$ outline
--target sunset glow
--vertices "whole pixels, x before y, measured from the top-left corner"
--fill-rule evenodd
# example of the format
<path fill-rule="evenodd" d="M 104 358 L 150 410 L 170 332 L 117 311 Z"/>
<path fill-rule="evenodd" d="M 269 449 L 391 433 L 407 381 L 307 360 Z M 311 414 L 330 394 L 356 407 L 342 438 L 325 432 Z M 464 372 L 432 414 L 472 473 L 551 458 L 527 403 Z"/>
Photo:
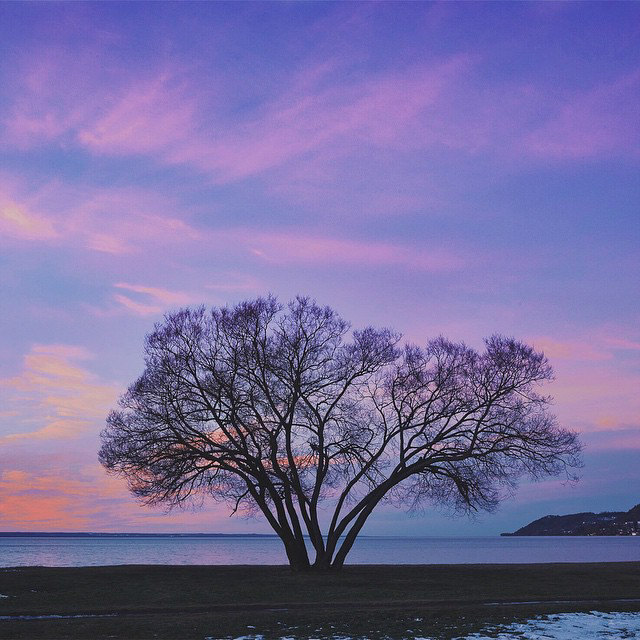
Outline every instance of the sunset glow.
<path fill-rule="evenodd" d="M 332 306 L 355 327 L 388 325 L 419 345 L 440 334 L 478 347 L 493 332 L 518 337 L 546 353 L 556 373 L 549 388 L 560 424 L 583 434 L 586 467 L 575 487 L 556 481 L 525 485 L 494 514 L 470 521 L 428 512 L 415 518 L 386 507 L 372 517 L 365 534 L 482 535 L 512 530 L 548 513 L 629 509 L 640 501 L 640 10 L 638 3 L 285 3 L 18 3 L 0 2 L 0 284 L 2 291 L 0 354 L 0 531 L 269 532 L 266 522 L 229 517 L 224 507 L 207 502 L 202 510 L 165 513 L 136 504 L 122 480 L 108 476 L 98 462 L 99 434 L 118 397 L 141 372 L 143 339 L 166 312 L 187 305 L 224 305 L 271 292 L 284 301 L 300 293 Z"/>

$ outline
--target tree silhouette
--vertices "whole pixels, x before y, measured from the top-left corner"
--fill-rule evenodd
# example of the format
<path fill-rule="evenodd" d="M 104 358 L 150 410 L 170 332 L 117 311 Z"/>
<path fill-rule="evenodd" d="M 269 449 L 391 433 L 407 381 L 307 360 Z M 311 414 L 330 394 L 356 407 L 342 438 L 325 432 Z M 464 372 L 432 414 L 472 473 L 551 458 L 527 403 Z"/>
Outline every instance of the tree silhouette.
<path fill-rule="evenodd" d="M 340 568 L 373 508 L 385 500 L 412 508 L 431 503 L 450 505 L 458 511 L 492 510 L 522 475 L 537 478 L 565 473 L 580 465 L 578 436 L 559 427 L 548 410 L 549 398 L 538 394 L 537 385 L 550 379 L 552 371 L 544 355 L 513 339 L 495 336 L 488 339 L 483 353 L 438 337 L 424 347 L 400 344 L 400 336 L 387 329 L 353 330 L 335 311 L 300 296 L 283 308 L 273 296 L 244 302 L 232 308 L 187 308 L 168 315 L 145 340 L 145 371 L 120 399 L 120 408 L 109 415 L 102 437 L 101 462 L 109 471 L 126 476 L 131 491 L 145 503 L 175 506 L 208 496 L 228 503 L 233 512 L 262 513 L 282 541 L 293 570 Z M 310 541 L 311 559 L 304 537 Z"/>

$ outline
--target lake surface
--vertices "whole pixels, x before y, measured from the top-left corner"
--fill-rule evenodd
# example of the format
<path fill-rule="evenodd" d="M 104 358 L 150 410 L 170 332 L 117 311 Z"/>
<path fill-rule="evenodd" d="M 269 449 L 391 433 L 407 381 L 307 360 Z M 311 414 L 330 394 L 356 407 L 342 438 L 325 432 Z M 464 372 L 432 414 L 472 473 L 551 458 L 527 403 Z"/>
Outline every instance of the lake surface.
<path fill-rule="evenodd" d="M 281 541 L 275 536 L 191 536 L 187 535 L 121 536 L 59 537 L 50 536 L 0 536 L 0 566 L 89 566 L 127 564 L 225 565 L 234 564 L 287 564 Z M 469 537 L 465 538 L 435 537 L 365 537 L 359 538 L 347 559 L 349 564 L 432 564 L 594 562 L 640 561 L 640 537 Z"/>

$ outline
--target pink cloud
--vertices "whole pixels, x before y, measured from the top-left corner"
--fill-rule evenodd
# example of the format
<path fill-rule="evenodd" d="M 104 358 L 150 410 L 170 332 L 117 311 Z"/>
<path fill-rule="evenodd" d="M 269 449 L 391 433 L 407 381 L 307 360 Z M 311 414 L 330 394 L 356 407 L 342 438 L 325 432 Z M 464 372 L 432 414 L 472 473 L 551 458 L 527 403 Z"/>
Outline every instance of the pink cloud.
<path fill-rule="evenodd" d="M 2 119 L 5 132 L 3 143 L 22 148 L 29 148 L 39 144 L 52 142 L 65 143 L 69 141 L 70 135 L 82 122 L 100 112 L 100 106 L 108 102 L 108 93 L 100 89 L 101 74 L 97 72 L 97 58 L 91 55 L 76 56 L 66 48 L 50 46 L 44 56 L 41 50 L 26 51 L 22 58 L 18 57 L 12 66 L 14 76 L 12 80 L 12 103 Z"/>
<path fill-rule="evenodd" d="M 134 299 L 128 295 L 119 294 L 115 294 L 114 298 L 118 303 L 134 313 L 138 315 L 148 315 L 157 314 L 172 308 L 185 306 L 199 301 L 198 297 L 187 293 L 167 290 L 162 288 L 122 283 L 115 283 L 114 287 L 137 295 L 140 299 L 138 300 Z"/>
<path fill-rule="evenodd" d="M 163 72 L 157 76 L 145 79 L 142 84 L 136 83 L 127 88 L 107 113 L 94 121 L 86 123 L 77 134 L 78 141 L 88 148 L 101 153 L 130 153 L 143 154 L 154 153 L 174 146 L 186 137 L 193 137 L 196 118 L 196 109 L 193 98 L 189 91 L 175 82 L 169 73 Z"/>
<path fill-rule="evenodd" d="M 69 345 L 35 345 L 24 358 L 23 369 L 18 375 L 0 380 L 0 387 L 7 395 L 7 405 L 16 407 L 14 415 L 3 430 L 5 434 L 0 437 L 4 442 L 26 439 L 74 438 L 83 435 L 96 422 L 101 423 L 117 396 L 117 389 L 112 385 L 103 383 L 80 363 L 92 358 L 91 354 L 83 348 Z"/>
<path fill-rule="evenodd" d="M 124 480 L 107 474 L 97 461 L 87 462 L 86 452 L 58 451 L 44 455 L 31 453 L 27 455 L 16 449 L 11 458 L 3 461 L 3 470 L 0 474 L 0 508 L 3 529 L 11 531 L 91 531 L 108 532 L 131 531 L 237 531 L 240 527 L 238 518 L 230 521 L 225 506 L 208 503 L 203 511 L 197 513 L 178 511 L 167 514 L 160 508 L 142 507 L 128 491 Z"/>
<path fill-rule="evenodd" d="M 602 347 L 599 348 L 589 341 L 569 340 L 558 340 L 551 337 L 539 337 L 531 339 L 536 348 L 543 351 L 547 357 L 553 360 L 561 359 L 595 361 L 612 359 L 613 355 L 606 349 Z"/>
<path fill-rule="evenodd" d="M 126 296 L 118 294 L 114 294 L 113 298 L 118 304 L 137 315 L 152 315 L 162 313 L 162 307 L 137 302 Z"/>
<path fill-rule="evenodd" d="M 212 282 L 208 272 L 195 282 L 190 282 L 190 289 L 186 291 L 170 290 L 162 287 L 125 283 L 116 283 L 112 285 L 118 292 L 112 294 L 111 299 L 116 305 L 107 303 L 103 306 L 89 306 L 88 309 L 91 314 L 98 317 L 113 317 L 128 313 L 140 316 L 157 315 L 188 305 L 210 304 L 223 305 L 228 301 L 227 297 L 219 294 L 247 292 L 254 294 L 264 293 L 269 288 L 259 279 L 239 272 L 227 271 L 218 274 L 219 282 Z M 236 236 L 226 235 L 222 238 L 213 235 L 204 241 L 208 250 L 220 243 L 220 249 L 231 242 L 235 243 L 240 252 L 245 251 Z"/>
<path fill-rule="evenodd" d="M 543 126 L 525 135 L 524 144 L 529 151 L 535 155 L 556 158 L 588 158 L 623 151 L 637 155 L 640 143 L 640 109 L 637 104 L 640 93 L 640 70 L 620 77 L 609 83 L 603 84 L 569 97 L 549 119 Z"/>
<path fill-rule="evenodd" d="M 209 283 L 204 285 L 204 289 L 216 292 L 248 292 L 257 293 L 265 290 L 265 285 L 259 278 L 245 274 L 231 271 L 218 275 L 219 281 L 214 283 Z"/>
<path fill-rule="evenodd" d="M 640 350 L 640 341 L 618 337 L 605 337 L 604 340 L 607 345 L 608 346 L 613 349 L 626 350 L 631 350 L 633 351 Z"/>
<path fill-rule="evenodd" d="M 137 293 L 147 295 L 156 300 L 160 303 L 166 305 L 173 305 L 175 306 L 188 304 L 192 299 L 190 295 L 180 292 L 175 292 L 160 288 L 124 283 L 116 283 L 114 287 Z"/>
<path fill-rule="evenodd" d="M 102 42 L 99 36 L 94 42 L 83 44 L 83 56 L 78 56 L 67 46 L 50 46 L 46 53 L 29 51 L 15 62 L 11 104 L 0 119 L 5 128 L 3 144 L 26 149 L 49 143 L 66 148 L 78 146 L 100 154 L 154 154 L 173 146 L 186 137 L 192 137 L 198 121 L 197 98 L 201 93 L 196 79 L 190 79 L 179 69 L 163 63 L 141 69 L 129 66 L 124 67 L 112 59 L 110 53 L 111 42 Z"/>
<path fill-rule="evenodd" d="M 45 492 L 20 491 L 13 494 L 10 484 L 8 488 L 0 483 L 3 489 L 3 493 L 0 497 L 0 508 L 3 514 L 3 525 L 7 530 L 24 531 L 44 530 L 49 531 L 85 531 L 89 520 L 84 509 L 79 509 L 72 496 L 59 492 L 55 495 Z"/>
<path fill-rule="evenodd" d="M 473 154 L 483 151 L 511 158 L 527 153 L 529 161 L 544 158 L 581 158 L 621 151 L 635 153 L 638 147 L 637 109 L 640 72 L 630 73 L 601 86 L 558 97 L 541 84 L 509 81 L 488 86 L 478 82 L 484 61 L 477 55 L 463 53 L 360 75 L 349 74 L 356 52 L 321 60 L 305 59 L 290 75 L 289 80 L 266 92 L 257 106 L 236 111 L 233 97 L 237 82 L 226 69 L 213 70 L 205 83 L 197 70 L 166 62 L 143 69 L 125 68 L 109 56 L 111 43 L 100 37 L 81 61 L 66 47 L 55 47 L 45 55 L 26 54 L 16 65 L 14 101 L 5 117 L 8 144 L 28 146 L 50 141 L 65 147 L 81 146 L 96 154 L 115 155 L 145 154 L 167 164 L 185 164 L 209 175 L 215 182 L 232 182 L 284 167 L 293 172 L 302 160 L 320 174 L 328 158 L 351 156 L 369 157 L 381 150 L 406 152 L 446 147 Z M 345 19 L 359 29 L 368 28 L 368 16 L 351 9 L 347 15 L 329 17 L 326 28 L 343 28 Z M 386 194 L 390 201 L 385 210 L 415 209 L 416 187 L 403 194 Z M 95 249 L 114 252 L 124 250 L 106 233 L 92 239 Z M 442 18 L 443 8 L 435 7 L 424 13 L 425 24 Z M 297 197 L 283 176 L 280 189 L 285 196 Z M 369 198 L 364 208 L 374 207 L 381 194 Z M 321 185 L 335 185 L 335 179 L 318 177 Z M 335 188 L 348 196 L 347 185 L 339 184 Z"/>
<path fill-rule="evenodd" d="M 261 261 L 275 265 L 286 265 L 297 264 L 334 266 L 351 265 L 365 268 L 384 266 L 435 272 L 457 271 L 468 265 L 469 259 L 452 250 L 426 246 L 420 249 L 405 245 L 373 241 L 367 241 L 328 235 L 312 235 L 298 231 L 282 232 L 262 232 L 249 228 L 238 227 L 222 230 L 199 230 L 190 246 L 192 254 L 209 254 L 215 249 L 217 255 L 226 256 L 230 259 L 242 259 L 248 254 Z M 203 290 L 220 290 L 220 285 L 203 282 L 199 290 L 191 292 L 167 290 L 163 288 L 146 285 L 116 284 L 117 288 L 137 294 L 137 300 L 128 294 L 117 293 L 119 303 L 142 315 L 154 313 L 172 306 L 187 304 L 201 299 Z M 243 275 L 239 282 L 237 277 L 225 286 L 225 290 L 257 290 L 265 287 L 256 280 Z"/>
<path fill-rule="evenodd" d="M 147 248 L 187 243 L 199 237 L 198 232 L 186 221 L 176 216 L 177 204 L 171 199 L 159 193 L 138 188 L 103 188 L 75 187 L 55 181 L 34 188 L 15 179 L 0 175 L 0 231 L 6 229 L 8 237 L 18 237 L 34 242 L 51 244 L 63 247 L 75 247 L 108 254 L 135 254 Z"/>
<path fill-rule="evenodd" d="M 59 236 L 51 220 L 33 213 L 24 206 L 2 197 L 2 193 L 0 191 L 0 234 L 6 234 L 6 236 L 38 241 L 45 240 L 45 241 L 53 239 Z"/>
<path fill-rule="evenodd" d="M 220 282 L 203 284 L 198 291 L 171 291 L 165 288 L 130 284 L 121 282 L 112 285 L 117 289 L 127 292 L 127 295 L 119 294 L 114 294 L 113 298 L 119 304 L 137 315 L 155 315 L 181 307 L 209 302 L 213 304 L 224 304 L 226 299 L 216 294 L 223 292 L 228 293 L 251 292 L 255 294 L 262 293 L 266 290 L 265 284 L 255 277 L 236 272 L 227 272 L 220 276 Z M 214 237 L 206 245 L 211 246 L 215 244 Z"/>
<path fill-rule="evenodd" d="M 104 518 L 108 523 L 118 522 L 118 511 L 120 523 L 135 514 L 135 505 L 128 496 L 124 486 L 114 478 L 108 477 L 97 463 L 89 464 L 72 454 L 54 454 L 41 462 L 36 468 L 14 468 L 21 465 L 21 455 L 16 456 L 11 467 L 0 474 L 0 510 L 3 515 L 3 526 L 10 530 L 52 530 L 65 531 L 110 530 L 100 520 L 108 511 L 111 518 Z"/>
<path fill-rule="evenodd" d="M 161 194 L 136 188 L 117 189 L 113 188 L 87 189 L 76 192 L 70 190 L 60 193 L 61 199 L 71 200 L 66 226 L 69 233 L 76 236 L 87 248 L 108 253 L 135 253 L 149 246 L 179 243 L 197 238 L 198 234 L 187 222 L 175 216 L 176 204 Z"/>
<path fill-rule="evenodd" d="M 350 152 L 351 147 L 366 144 L 383 147 L 416 148 L 415 127 L 425 117 L 426 111 L 440 101 L 444 92 L 469 67 L 470 59 L 465 56 L 457 56 L 445 61 L 377 75 L 360 82 L 325 88 L 326 75 L 334 70 L 331 65 L 323 64 L 303 71 L 295 77 L 281 95 L 266 103 L 248 118 L 229 129 L 222 122 L 220 130 L 186 140 L 166 155 L 168 161 L 193 165 L 211 173 L 220 181 L 233 181 L 277 167 L 311 152 L 315 153 L 328 146 L 340 153 Z M 439 139 L 438 128 L 434 127 L 429 134 L 432 139 Z"/>
<path fill-rule="evenodd" d="M 446 210 L 451 201 L 442 184 L 429 172 L 416 167 L 410 168 L 398 164 L 398 158 L 392 150 L 378 148 L 373 152 L 361 155 L 355 163 L 349 154 L 357 149 L 328 147 L 271 172 L 265 186 L 272 196 L 315 213 L 321 208 L 323 217 L 336 219 L 348 214 L 349 218 L 404 215 L 408 212 L 425 212 Z"/>
<path fill-rule="evenodd" d="M 11 141 L 24 146 L 37 145 L 43 140 L 83 146 L 95 153 L 112 155 L 147 154 L 171 163 L 186 164 L 208 173 L 217 181 L 233 181 L 280 166 L 304 155 L 327 147 L 348 149 L 365 143 L 374 147 L 403 148 L 416 146 L 416 126 L 429 121 L 429 111 L 441 102 L 448 89 L 469 69 L 472 60 L 464 55 L 380 73 L 347 83 L 331 81 L 344 71 L 344 60 L 307 64 L 292 74 L 291 81 L 245 115 L 237 115 L 215 98 L 223 90 L 220 77 L 212 86 L 180 68 L 166 66 L 134 73 L 130 71 L 99 81 L 101 73 L 91 74 L 91 65 L 77 65 L 66 53 L 54 52 L 46 62 L 36 59 L 24 60 L 24 78 L 20 78 L 16 101 L 5 123 Z M 430 142 L 441 141 L 441 127 L 436 123 L 420 129 Z M 82 92 L 71 96 L 62 91 L 70 75 Z"/>
<path fill-rule="evenodd" d="M 413 269 L 431 271 L 450 271 L 462 268 L 465 263 L 462 257 L 442 249 L 425 248 L 420 250 L 393 244 L 376 242 L 363 242 L 338 238 L 281 233 L 279 234 L 256 234 L 248 237 L 247 244 L 253 254 L 263 260 L 277 264 L 308 264 L 321 263 L 331 265 L 350 265 L 366 267 L 377 266 L 396 266 Z"/>
<path fill-rule="evenodd" d="M 622 328 L 607 327 L 564 340 L 545 338 L 534 338 L 530 340 L 537 348 L 544 350 L 554 368 L 556 376 L 550 391 L 555 399 L 554 409 L 563 425 L 587 433 L 608 432 L 612 439 L 604 438 L 595 441 L 597 448 L 614 446 L 626 442 L 630 447 L 640 443 L 640 396 L 637 391 L 640 386 L 640 377 L 632 360 L 637 354 L 636 341 Z M 637 431 L 629 430 L 629 425 L 637 425 Z M 625 358 L 621 359 L 621 349 L 626 350 Z"/>

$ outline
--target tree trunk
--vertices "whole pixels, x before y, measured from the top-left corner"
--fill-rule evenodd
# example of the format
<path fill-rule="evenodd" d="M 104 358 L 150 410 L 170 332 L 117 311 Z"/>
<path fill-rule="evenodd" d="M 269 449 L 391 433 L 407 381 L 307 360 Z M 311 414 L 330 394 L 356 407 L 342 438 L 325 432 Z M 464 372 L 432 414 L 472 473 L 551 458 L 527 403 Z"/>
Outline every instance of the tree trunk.
<path fill-rule="evenodd" d="M 331 569 L 331 556 L 326 550 L 322 555 L 318 555 L 311 568 L 315 571 L 327 571 Z"/>
<path fill-rule="evenodd" d="M 279 536 L 284 545 L 288 561 L 290 566 L 293 571 L 305 571 L 310 569 L 311 565 L 303 536 L 298 537 L 291 535 L 283 535 L 279 532 Z"/>
<path fill-rule="evenodd" d="M 302 551 L 297 544 L 291 545 L 289 546 L 285 544 L 285 548 L 290 567 L 294 572 L 305 571 L 309 570 L 311 566 L 306 550 Z"/>
<path fill-rule="evenodd" d="M 364 525 L 369 516 L 385 494 L 388 488 L 382 489 L 379 487 L 369 495 L 370 500 L 366 507 L 362 510 L 349 530 L 344 540 L 336 552 L 332 562 L 332 567 L 337 570 L 341 569 L 347 556 Z"/>

